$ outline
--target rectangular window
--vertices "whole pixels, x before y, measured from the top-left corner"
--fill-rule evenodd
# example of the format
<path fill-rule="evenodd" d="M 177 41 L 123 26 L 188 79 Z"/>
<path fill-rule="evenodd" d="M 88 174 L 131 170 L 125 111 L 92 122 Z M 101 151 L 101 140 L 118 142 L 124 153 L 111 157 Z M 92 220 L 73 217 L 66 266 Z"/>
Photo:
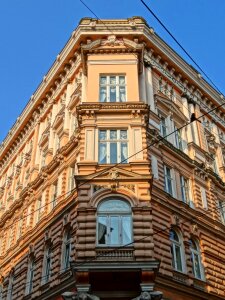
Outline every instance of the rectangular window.
<path fill-rule="evenodd" d="M 162 116 L 161 115 L 160 128 L 160 133 L 162 137 L 165 137 L 167 134 L 167 129 L 166 118 Z"/>
<path fill-rule="evenodd" d="M 220 216 L 222 223 L 224 223 L 225 225 L 225 201 L 218 201 L 218 208 Z"/>
<path fill-rule="evenodd" d="M 152 173 L 154 177 L 152 178 L 155 179 L 159 179 L 158 165 L 158 161 L 156 157 L 157 156 L 151 155 L 151 163 Z"/>
<path fill-rule="evenodd" d="M 51 274 L 51 261 L 52 251 L 50 247 L 47 247 L 45 251 L 44 263 L 44 267 L 42 280 L 42 284 L 44 284 L 48 282 L 50 278 Z"/>
<path fill-rule="evenodd" d="M 124 75 L 101 75 L 100 78 L 100 102 L 125 102 L 126 100 L 126 79 Z"/>
<path fill-rule="evenodd" d="M 22 233 L 23 218 L 21 217 L 18 222 L 17 228 L 17 232 L 16 239 L 17 240 L 21 237 Z"/>
<path fill-rule="evenodd" d="M 129 216 L 109 215 L 111 216 L 99 216 L 98 219 L 98 244 L 101 245 L 125 245 L 131 243 L 132 239 L 131 221 L 131 217 Z"/>
<path fill-rule="evenodd" d="M 57 203 L 58 191 L 58 181 L 56 181 L 52 186 L 52 196 L 51 203 L 53 209 L 55 207 Z"/>
<path fill-rule="evenodd" d="M 27 210 L 26 225 L 27 227 L 31 225 L 31 219 L 32 209 L 32 205 L 30 205 Z"/>
<path fill-rule="evenodd" d="M 69 175 L 68 186 L 68 190 L 69 192 L 73 190 L 75 187 L 75 181 L 74 177 L 75 173 L 75 165 L 72 165 L 69 169 Z"/>
<path fill-rule="evenodd" d="M 171 195 L 172 197 L 173 195 L 173 184 L 172 171 L 169 167 L 165 166 L 164 167 L 164 173 L 165 187 L 165 191 Z"/>
<path fill-rule="evenodd" d="M 187 180 L 184 176 L 180 176 L 180 180 L 181 194 L 181 198 L 183 202 L 189 204 L 190 201 L 189 196 L 189 191 L 188 178 Z"/>
<path fill-rule="evenodd" d="M 208 209 L 207 199 L 206 194 L 206 190 L 202 187 L 200 187 L 201 193 L 202 205 L 204 209 Z"/>
<path fill-rule="evenodd" d="M 33 286 L 34 270 L 34 261 L 32 258 L 29 263 L 27 275 L 26 289 L 25 293 L 26 291 L 26 295 L 30 294 L 32 292 Z"/>
<path fill-rule="evenodd" d="M 175 133 L 174 131 L 175 139 L 175 147 L 178 148 L 178 149 L 183 151 L 182 137 L 181 134 L 180 129 L 179 131 L 175 125 L 174 127 L 174 129 Z"/>
<path fill-rule="evenodd" d="M 128 147 L 127 130 L 100 130 L 99 133 L 99 158 L 98 160 L 100 164 L 111 163 L 127 163 L 128 153 Z"/>
<path fill-rule="evenodd" d="M 41 196 L 38 200 L 37 198 L 36 211 L 36 215 L 35 222 L 38 223 L 40 221 L 41 217 L 42 203 L 42 199 Z"/>

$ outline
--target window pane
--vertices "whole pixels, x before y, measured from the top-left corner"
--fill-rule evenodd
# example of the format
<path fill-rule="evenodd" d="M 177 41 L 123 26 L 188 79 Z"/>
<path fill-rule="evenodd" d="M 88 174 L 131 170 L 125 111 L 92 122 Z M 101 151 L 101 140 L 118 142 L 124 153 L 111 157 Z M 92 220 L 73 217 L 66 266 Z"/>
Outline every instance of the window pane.
<path fill-rule="evenodd" d="M 167 179 L 168 193 L 172 195 L 173 194 L 172 191 L 172 182 L 168 177 Z"/>
<path fill-rule="evenodd" d="M 69 266 L 70 251 L 70 243 L 68 243 L 67 245 L 66 243 L 65 251 L 64 268 L 68 268 Z"/>
<path fill-rule="evenodd" d="M 106 87 L 100 87 L 100 102 L 106 102 Z"/>
<path fill-rule="evenodd" d="M 122 217 L 122 243 L 123 245 L 131 243 L 132 240 L 131 235 L 131 218 L 127 216 L 123 216 L 125 217 Z"/>
<path fill-rule="evenodd" d="M 117 138 L 117 131 L 115 130 L 110 130 L 110 140 L 116 140 Z"/>
<path fill-rule="evenodd" d="M 121 162 L 126 163 L 127 163 L 128 151 L 127 147 L 127 143 L 121 143 Z"/>
<path fill-rule="evenodd" d="M 122 140 L 127 139 L 127 130 L 120 130 L 120 139 L 124 139 Z"/>
<path fill-rule="evenodd" d="M 182 271 L 182 267 L 181 254 L 181 250 L 179 246 L 175 245 L 175 250 L 176 254 L 175 252 L 176 257 L 176 261 L 177 269 L 178 271 Z"/>
<path fill-rule="evenodd" d="M 115 85 L 116 83 L 116 76 L 110 76 L 110 85 Z"/>
<path fill-rule="evenodd" d="M 106 130 L 100 130 L 99 135 L 99 139 L 102 140 L 106 140 Z"/>
<path fill-rule="evenodd" d="M 172 266 L 175 270 L 175 257 L 173 247 L 173 245 L 171 245 L 171 249 L 172 261 Z"/>
<path fill-rule="evenodd" d="M 106 163 L 106 151 L 107 151 L 106 147 L 106 143 L 100 143 L 99 146 L 99 163 Z"/>
<path fill-rule="evenodd" d="M 112 201 L 111 199 L 106 201 L 102 202 L 98 208 L 98 211 L 101 212 L 109 213 L 112 212 L 130 212 L 131 210 L 130 206 L 126 202 L 119 200 L 113 199 Z"/>
<path fill-rule="evenodd" d="M 119 101 L 121 102 L 125 102 L 126 101 L 126 97 L 125 92 L 126 94 L 125 87 L 119 87 Z"/>
<path fill-rule="evenodd" d="M 107 83 L 107 79 L 106 76 L 101 76 L 100 79 L 100 83 L 101 85 L 105 85 Z"/>
<path fill-rule="evenodd" d="M 197 278 L 201 278 L 200 264 L 199 257 L 197 254 L 194 254 L 194 263 L 193 261 L 195 271 L 195 275 Z"/>
<path fill-rule="evenodd" d="M 102 244 L 105 245 L 107 241 L 107 221 L 106 217 L 100 217 L 102 216 L 98 217 L 98 244 Z"/>
<path fill-rule="evenodd" d="M 121 85 L 125 85 L 125 76 L 119 76 L 119 84 Z"/>
<path fill-rule="evenodd" d="M 116 87 L 114 86 L 110 86 L 110 102 L 116 102 Z"/>
<path fill-rule="evenodd" d="M 117 163 L 117 143 L 110 143 L 110 163 Z"/>
<path fill-rule="evenodd" d="M 171 230 L 170 233 L 170 238 L 171 240 L 175 240 L 175 241 L 179 242 L 179 239 L 177 233 L 173 230 Z"/>
<path fill-rule="evenodd" d="M 110 219 L 110 244 L 115 245 L 116 245 L 120 244 L 119 239 L 119 217 L 115 216 L 116 217 L 112 216 Z"/>

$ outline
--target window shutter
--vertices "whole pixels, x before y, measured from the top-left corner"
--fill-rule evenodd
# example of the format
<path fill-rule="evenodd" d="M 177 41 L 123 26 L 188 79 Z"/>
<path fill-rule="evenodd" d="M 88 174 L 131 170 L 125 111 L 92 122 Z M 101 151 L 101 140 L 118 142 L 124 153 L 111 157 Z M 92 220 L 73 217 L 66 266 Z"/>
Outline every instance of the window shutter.
<path fill-rule="evenodd" d="M 206 191 L 202 186 L 200 189 L 201 191 L 202 205 L 204 209 L 208 209 L 207 199 L 206 195 Z"/>
<path fill-rule="evenodd" d="M 158 179 L 159 178 L 158 169 L 158 162 L 157 158 L 153 155 L 151 155 L 151 162 L 152 174 L 154 175 L 154 179 Z"/>

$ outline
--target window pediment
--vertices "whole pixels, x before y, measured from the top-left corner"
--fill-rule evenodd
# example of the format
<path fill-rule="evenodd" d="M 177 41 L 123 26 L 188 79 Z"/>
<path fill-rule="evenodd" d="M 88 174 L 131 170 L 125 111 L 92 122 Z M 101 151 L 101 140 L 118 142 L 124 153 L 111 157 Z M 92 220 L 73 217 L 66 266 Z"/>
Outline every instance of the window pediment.
<path fill-rule="evenodd" d="M 102 175 L 102 171 L 96 172 L 95 175 L 96 178 L 95 179 L 96 183 L 98 181 L 104 182 L 105 180 L 106 182 L 111 181 L 119 180 L 120 182 L 123 181 L 140 181 L 144 180 L 144 181 L 153 179 L 151 175 L 141 175 L 134 172 L 129 171 L 119 168 L 115 167 L 110 170 Z M 86 175 L 82 176 L 75 176 L 76 182 L 82 181 L 84 180 L 88 180 L 92 178 L 92 176 Z"/>
<path fill-rule="evenodd" d="M 85 75 L 87 74 L 87 54 L 92 53 L 97 54 L 98 52 L 102 54 L 105 50 L 108 54 L 111 50 L 112 54 L 117 53 L 130 53 L 130 49 L 131 50 L 135 53 L 135 51 L 138 55 L 138 61 L 140 62 L 142 57 L 143 57 L 144 45 L 143 43 L 138 43 L 138 39 L 132 40 L 134 41 L 124 38 L 118 38 L 114 35 L 110 35 L 105 39 L 100 39 L 93 41 L 87 40 L 87 44 L 83 44 L 81 47 L 81 53 L 82 61 L 84 68 L 83 70 Z M 139 71 L 141 74 L 142 70 L 142 64 L 143 63 L 139 63 Z"/>
<path fill-rule="evenodd" d="M 175 103 L 170 99 L 163 94 L 164 93 L 159 92 L 158 94 L 155 94 L 155 98 L 159 103 L 160 101 L 160 107 L 164 107 L 166 111 L 167 111 L 171 112 L 174 118 L 178 120 L 178 122 L 182 124 L 182 123 L 187 122 L 188 122 L 188 120 L 187 118 L 180 109 L 180 106 Z"/>
<path fill-rule="evenodd" d="M 52 128 L 56 130 L 62 125 L 63 125 L 64 114 L 64 110 L 61 110 L 57 115 L 54 121 L 52 127 L 54 127 Z"/>

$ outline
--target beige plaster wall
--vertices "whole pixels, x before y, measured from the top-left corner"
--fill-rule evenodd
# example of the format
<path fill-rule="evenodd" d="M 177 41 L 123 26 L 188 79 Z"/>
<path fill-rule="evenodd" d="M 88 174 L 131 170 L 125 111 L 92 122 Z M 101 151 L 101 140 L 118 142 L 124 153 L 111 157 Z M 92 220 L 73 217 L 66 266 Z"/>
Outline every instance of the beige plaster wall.
<path fill-rule="evenodd" d="M 87 98 L 83 100 L 86 102 L 99 102 L 99 78 L 100 74 L 121 74 L 126 75 L 127 91 L 127 101 L 139 101 L 138 78 L 138 63 L 137 59 L 134 54 L 100 54 L 102 55 L 96 54 L 88 55 L 87 62 L 87 66 L 88 70 L 87 74 L 88 78 L 87 91 Z"/>

